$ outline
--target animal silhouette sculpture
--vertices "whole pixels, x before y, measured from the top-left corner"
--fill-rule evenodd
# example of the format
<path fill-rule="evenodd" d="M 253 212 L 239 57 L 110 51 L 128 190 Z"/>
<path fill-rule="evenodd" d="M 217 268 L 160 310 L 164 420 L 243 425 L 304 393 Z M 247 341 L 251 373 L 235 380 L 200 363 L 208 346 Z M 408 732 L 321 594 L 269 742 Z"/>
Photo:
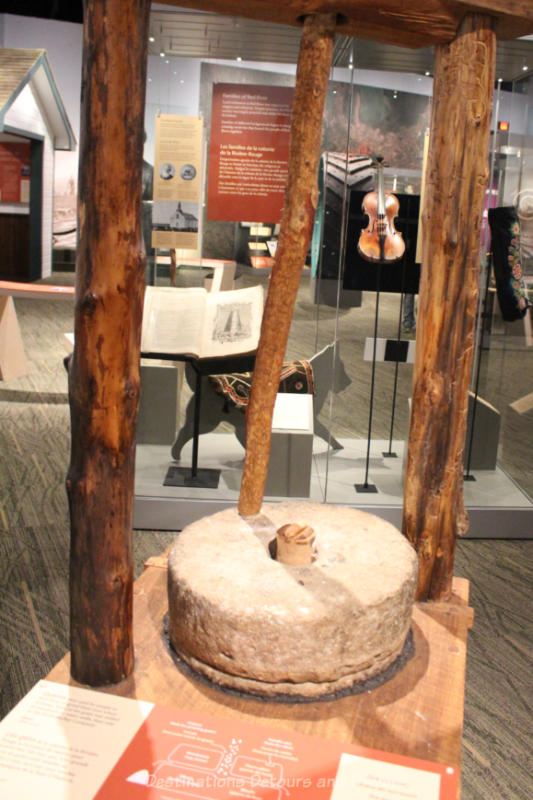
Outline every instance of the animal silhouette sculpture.
<path fill-rule="evenodd" d="M 318 418 L 330 389 L 337 394 L 348 387 L 350 381 L 339 354 L 338 342 L 336 347 L 332 344 L 326 346 L 309 360 L 313 373 L 314 398 L 313 403 L 314 433 L 322 438 L 335 450 L 342 449 L 342 445 L 332 436 L 329 436 L 327 428 Z M 202 394 L 202 404 L 199 425 L 200 434 L 212 432 L 223 422 L 228 423 L 234 427 L 235 433 L 240 444 L 245 448 L 246 432 L 245 413 L 236 406 L 230 405 L 225 400 L 207 381 Z M 194 422 L 194 394 L 187 404 L 184 422 L 171 449 L 173 460 L 180 460 L 182 450 L 186 443 L 193 438 Z M 190 388 L 194 390 L 197 375 L 188 362 L 185 366 L 185 377 Z"/>

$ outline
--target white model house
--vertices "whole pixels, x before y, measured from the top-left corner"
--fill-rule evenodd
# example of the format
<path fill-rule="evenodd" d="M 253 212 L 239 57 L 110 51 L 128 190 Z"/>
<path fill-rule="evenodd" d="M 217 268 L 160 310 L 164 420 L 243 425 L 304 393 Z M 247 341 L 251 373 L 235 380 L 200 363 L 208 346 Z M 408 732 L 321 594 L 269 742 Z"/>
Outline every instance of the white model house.
<path fill-rule="evenodd" d="M 3 261 L 0 267 L 0 279 L 31 281 L 50 275 L 52 270 L 52 234 L 54 191 L 54 150 L 75 150 L 76 141 L 44 50 L 0 48 L 0 235 L 3 245 Z"/>

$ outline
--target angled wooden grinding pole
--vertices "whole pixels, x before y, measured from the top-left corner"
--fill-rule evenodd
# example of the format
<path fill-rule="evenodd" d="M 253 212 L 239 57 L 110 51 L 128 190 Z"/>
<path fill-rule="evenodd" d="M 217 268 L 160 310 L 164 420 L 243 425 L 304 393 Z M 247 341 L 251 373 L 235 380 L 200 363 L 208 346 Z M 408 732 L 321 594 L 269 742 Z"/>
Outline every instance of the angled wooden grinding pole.
<path fill-rule="evenodd" d="M 262 504 L 268 466 L 273 411 L 300 278 L 309 246 L 318 198 L 317 180 L 324 105 L 330 71 L 336 19 L 336 14 L 316 14 L 305 17 L 301 39 L 292 112 L 288 174 L 279 240 L 263 317 L 261 335 L 254 369 L 252 387 L 247 411 L 246 454 L 238 507 L 239 513 L 244 517 L 258 514 Z"/>
<path fill-rule="evenodd" d="M 463 500 L 463 457 L 478 297 L 482 210 L 488 175 L 488 153 L 495 68 L 496 44 L 492 18 L 482 14 L 466 14 L 454 40 L 436 47 L 435 74 L 423 221 L 423 250 L 410 428 L 405 481 L 403 530 L 418 552 L 419 565 L 418 600 L 445 599 L 450 597 L 456 537 L 465 531 L 468 525 Z"/>
<path fill-rule="evenodd" d="M 141 232 L 141 186 L 149 0 L 90 0 L 85 9 L 78 212 L 79 238 L 76 271 L 75 345 L 69 368 L 69 392 L 71 412 L 71 455 L 67 484 L 71 521 L 70 599 L 71 674 L 77 681 L 95 686 L 118 682 L 133 669 L 132 615 L 133 571 L 132 538 L 132 505 L 134 478 L 135 426 L 139 395 L 139 356 L 145 264 Z"/>

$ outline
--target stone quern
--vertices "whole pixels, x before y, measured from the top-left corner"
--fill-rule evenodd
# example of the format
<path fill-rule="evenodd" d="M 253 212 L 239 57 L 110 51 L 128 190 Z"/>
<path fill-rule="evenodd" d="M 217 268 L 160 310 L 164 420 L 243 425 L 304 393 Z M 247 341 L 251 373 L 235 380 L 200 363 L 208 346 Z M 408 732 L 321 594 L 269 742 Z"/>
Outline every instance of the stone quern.
<path fill-rule="evenodd" d="M 245 519 L 234 508 L 200 519 L 183 529 L 170 552 L 168 566 L 169 628 L 170 642 L 183 661 L 218 685 L 268 697 L 280 695 L 316 697 L 340 691 L 379 675 L 399 658 L 409 632 L 417 577 L 417 555 L 407 540 L 389 523 L 370 514 L 351 508 L 310 503 L 289 502 L 262 506 L 260 514 Z M 285 565 L 271 557 L 277 529 L 296 520 L 314 529 L 313 563 L 303 566 Z"/>

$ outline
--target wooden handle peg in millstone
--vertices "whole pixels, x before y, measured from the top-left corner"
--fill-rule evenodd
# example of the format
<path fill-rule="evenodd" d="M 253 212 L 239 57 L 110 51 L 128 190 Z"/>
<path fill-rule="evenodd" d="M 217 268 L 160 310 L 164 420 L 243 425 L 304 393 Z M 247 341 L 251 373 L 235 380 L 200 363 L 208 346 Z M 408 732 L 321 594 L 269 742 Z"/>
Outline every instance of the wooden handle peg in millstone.
<path fill-rule="evenodd" d="M 311 527 L 295 523 L 291 523 L 285 525 L 278 529 L 276 536 L 276 560 L 282 563 L 295 566 L 302 566 L 311 564 L 313 561 L 313 545 L 315 538 L 314 532 Z"/>

